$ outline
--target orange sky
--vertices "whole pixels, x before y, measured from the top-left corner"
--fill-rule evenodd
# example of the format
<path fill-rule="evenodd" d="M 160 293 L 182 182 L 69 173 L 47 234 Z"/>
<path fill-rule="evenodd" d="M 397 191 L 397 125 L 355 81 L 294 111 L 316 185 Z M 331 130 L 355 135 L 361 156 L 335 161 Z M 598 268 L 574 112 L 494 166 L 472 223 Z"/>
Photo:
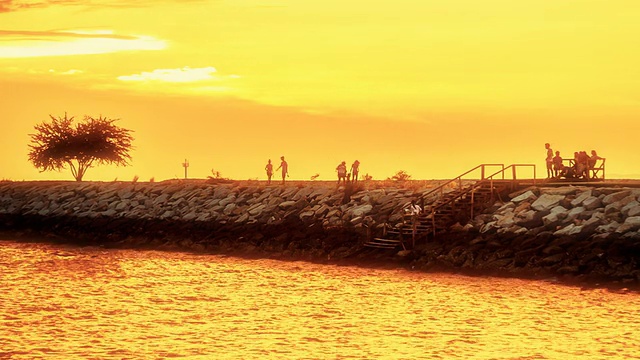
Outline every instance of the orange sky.
<path fill-rule="evenodd" d="M 122 120 L 118 124 L 136 131 L 131 167 L 98 167 L 88 171 L 85 180 L 165 179 L 183 176 L 182 161 L 190 159 L 189 177 L 207 177 L 212 168 L 233 179 L 264 178 L 264 165 L 269 158 L 277 164 L 281 154 L 289 160 L 291 179 L 307 179 L 318 172 L 321 179 L 333 179 L 338 162 L 360 160 L 362 172 L 382 180 L 403 169 L 417 179 L 451 178 L 480 163 L 537 163 L 539 177 L 544 173 L 545 141 L 568 157 L 576 150 L 596 150 L 607 159 L 607 176 L 640 178 L 640 153 L 637 148 L 640 125 L 640 45 L 640 2 L 633 0 L 490 0 L 302 1 L 298 0 L 86 1 L 0 1 L 0 179 L 72 179 L 69 171 L 40 173 L 27 160 L 29 137 L 34 125 L 48 119 L 48 115 L 101 115 Z"/>

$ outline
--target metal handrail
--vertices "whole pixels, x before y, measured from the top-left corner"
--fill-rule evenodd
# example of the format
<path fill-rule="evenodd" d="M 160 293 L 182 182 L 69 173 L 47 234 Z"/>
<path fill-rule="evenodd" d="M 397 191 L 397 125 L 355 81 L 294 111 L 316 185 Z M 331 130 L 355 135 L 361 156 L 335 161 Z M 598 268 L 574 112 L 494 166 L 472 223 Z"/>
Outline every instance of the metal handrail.
<path fill-rule="evenodd" d="M 421 198 L 422 205 L 424 205 L 424 199 L 428 196 L 434 193 L 439 190 L 441 195 L 442 195 L 444 188 L 450 184 L 458 181 L 459 187 L 462 188 L 462 177 L 463 177 L 481 168 L 481 176 L 480 180 L 485 180 L 485 167 L 494 166 L 500 166 L 503 171 L 505 168 L 504 164 L 481 164 L 477 166 L 454 178 L 440 185 L 428 192 L 422 195 Z"/>
<path fill-rule="evenodd" d="M 432 223 L 432 230 L 435 236 L 436 227 L 435 226 L 435 212 L 440 208 L 451 203 L 482 186 L 484 181 L 489 180 L 490 182 L 491 197 L 493 198 L 494 193 L 494 177 L 500 174 L 502 175 L 502 180 L 504 180 L 504 174 L 508 169 L 512 169 L 512 174 L 511 185 L 513 186 L 517 177 L 517 167 L 533 167 L 533 184 L 536 184 L 536 164 L 512 164 L 506 167 L 501 164 L 497 165 L 502 165 L 502 169 L 486 177 L 483 176 L 479 181 L 471 185 L 463 191 L 461 191 L 454 197 L 430 207 L 430 212 Z M 462 175 L 460 177 L 482 166 L 487 164 L 482 164 Z M 442 186 L 449 184 L 459 178 L 457 178 L 442 185 Z M 423 195 L 423 198 L 428 195 L 435 191 L 431 191 L 428 193 Z M 472 206 L 472 212 L 471 216 L 473 216 L 473 203 Z"/>

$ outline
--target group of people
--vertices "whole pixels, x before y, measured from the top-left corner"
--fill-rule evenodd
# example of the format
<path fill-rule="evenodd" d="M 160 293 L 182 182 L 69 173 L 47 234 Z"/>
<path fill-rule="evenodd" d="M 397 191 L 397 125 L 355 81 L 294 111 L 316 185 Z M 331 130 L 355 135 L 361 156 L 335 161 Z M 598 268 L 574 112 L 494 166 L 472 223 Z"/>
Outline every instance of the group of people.
<path fill-rule="evenodd" d="M 338 186 L 342 182 L 346 185 L 347 181 L 352 181 L 350 182 L 356 183 L 358 179 L 360 161 L 355 160 L 351 167 L 350 173 L 347 173 L 346 162 L 344 161 L 341 162 L 336 169 L 338 176 Z M 281 162 L 279 166 L 275 171 L 282 170 L 282 184 L 286 183 L 285 182 L 285 178 L 289 176 L 288 169 L 288 164 L 286 161 L 284 156 L 280 156 Z M 274 172 L 272 163 L 270 158 L 265 166 L 265 169 L 267 177 L 267 184 L 271 185 L 271 180 Z"/>
<path fill-rule="evenodd" d="M 349 174 L 347 171 L 346 162 L 342 161 L 336 168 L 337 173 L 338 177 L 338 187 L 342 182 L 345 186 L 348 180 L 352 182 L 352 183 L 356 183 L 358 179 L 359 169 L 360 162 L 356 159 L 352 165 Z"/>
<path fill-rule="evenodd" d="M 285 159 L 284 155 L 280 157 L 281 161 L 280 166 L 275 170 L 277 171 L 281 169 L 282 169 L 282 184 L 286 183 L 285 182 L 285 178 L 289 176 L 288 169 L 288 164 L 285 160 Z M 271 162 L 271 159 L 269 159 L 267 165 L 266 163 L 265 169 L 267 176 L 269 186 L 271 183 L 271 179 L 273 175 L 273 166 Z"/>
<path fill-rule="evenodd" d="M 547 178 L 568 178 L 566 179 L 577 178 L 590 179 L 591 177 L 590 171 L 596 168 L 598 160 L 602 160 L 603 158 L 599 156 L 595 150 L 592 150 L 590 155 L 585 151 L 574 152 L 574 158 L 568 162 L 570 162 L 569 166 L 565 165 L 563 159 L 560 155 L 560 151 L 555 151 L 555 155 L 549 143 L 545 143 L 545 148 L 547 152 L 546 160 Z"/>

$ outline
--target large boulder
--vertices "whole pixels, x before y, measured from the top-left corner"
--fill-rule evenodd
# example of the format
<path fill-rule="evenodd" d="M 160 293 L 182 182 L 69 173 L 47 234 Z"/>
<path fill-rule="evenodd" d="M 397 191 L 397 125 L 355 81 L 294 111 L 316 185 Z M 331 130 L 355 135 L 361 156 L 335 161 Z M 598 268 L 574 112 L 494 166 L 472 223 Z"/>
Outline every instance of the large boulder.
<path fill-rule="evenodd" d="M 602 199 L 602 203 L 606 205 L 608 205 L 621 200 L 630 195 L 632 191 L 628 190 L 624 190 L 607 195 Z"/>
<path fill-rule="evenodd" d="M 530 190 L 522 194 L 511 199 L 512 202 L 517 203 L 524 201 L 534 201 L 538 198 L 537 197 L 533 192 L 533 191 Z"/>
<path fill-rule="evenodd" d="M 577 195 L 575 199 L 571 201 L 571 205 L 574 207 L 576 207 L 580 205 L 587 199 L 591 197 L 592 197 L 592 190 L 587 190 Z"/>
<path fill-rule="evenodd" d="M 558 195 L 542 194 L 537 200 L 532 203 L 531 207 L 536 210 L 540 211 L 550 209 L 558 205 L 561 200 L 566 197 L 562 195 Z"/>
<path fill-rule="evenodd" d="M 617 228 L 615 232 L 618 233 L 624 233 L 637 230 L 640 229 L 640 216 L 634 216 L 632 217 L 627 217 L 622 225 L 621 225 Z"/>
<path fill-rule="evenodd" d="M 598 197 L 592 196 L 582 201 L 582 205 L 585 209 L 586 210 L 593 210 L 602 206 L 602 202 L 601 201 Z"/>

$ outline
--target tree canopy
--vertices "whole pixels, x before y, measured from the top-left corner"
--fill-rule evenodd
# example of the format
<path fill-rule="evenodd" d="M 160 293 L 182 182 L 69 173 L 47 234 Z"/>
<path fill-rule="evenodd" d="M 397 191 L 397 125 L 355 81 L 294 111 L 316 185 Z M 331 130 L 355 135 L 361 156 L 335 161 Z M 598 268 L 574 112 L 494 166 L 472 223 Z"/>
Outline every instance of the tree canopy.
<path fill-rule="evenodd" d="M 68 165 L 76 181 L 81 181 L 87 170 L 94 165 L 111 164 L 126 166 L 131 159 L 129 152 L 132 148 L 132 131 L 115 125 L 116 119 L 111 119 L 101 116 L 97 118 L 85 116 L 83 120 L 74 124 L 74 117 L 68 118 L 66 112 L 63 118 L 50 115 L 51 121 L 42 123 L 34 126 L 36 133 L 30 134 L 31 140 L 29 158 L 33 165 L 41 171 L 56 170 L 60 171 Z"/>

